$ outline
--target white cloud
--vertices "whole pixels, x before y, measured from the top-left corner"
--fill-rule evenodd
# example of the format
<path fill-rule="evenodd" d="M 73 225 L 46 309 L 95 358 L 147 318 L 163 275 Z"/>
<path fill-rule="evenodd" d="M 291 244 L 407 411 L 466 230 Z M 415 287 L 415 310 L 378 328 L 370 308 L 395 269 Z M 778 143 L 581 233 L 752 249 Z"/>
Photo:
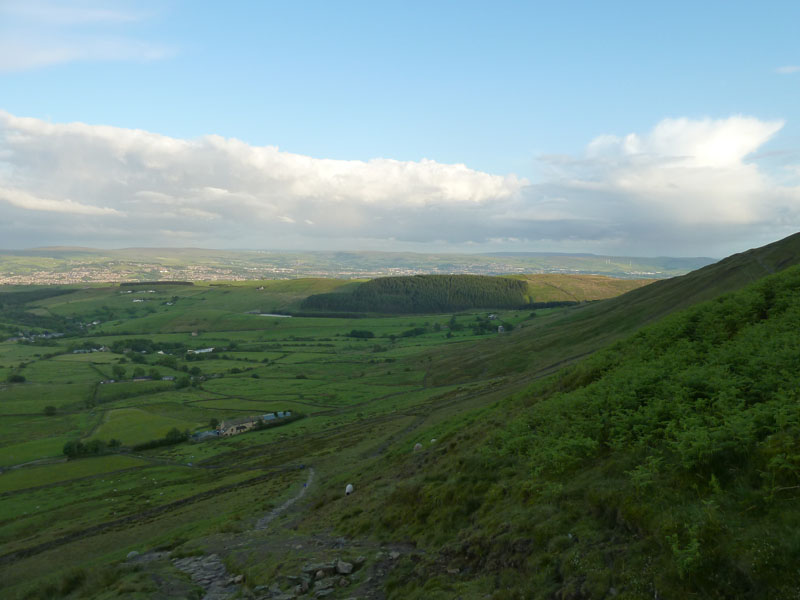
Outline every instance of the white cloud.
<path fill-rule="evenodd" d="M 145 131 L 75 123 L 55 124 L 0 113 L 0 236 L 8 245 L 25 246 L 74 243 L 84 245 L 194 245 L 210 247 L 293 248 L 472 249 L 493 248 L 607 252 L 724 255 L 746 243 L 754 245 L 784 236 L 800 225 L 800 169 L 788 164 L 777 181 L 751 158 L 781 129 L 784 123 L 739 116 L 714 120 L 664 119 L 649 132 L 595 137 L 580 156 L 545 157 L 546 175 L 534 185 L 513 175 L 496 175 L 430 160 L 407 162 L 383 158 L 366 161 L 318 159 L 211 135 L 194 140 L 172 138 Z"/>
<path fill-rule="evenodd" d="M 725 119 L 664 119 L 646 134 L 632 133 L 622 137 L 607 135 L 597 137 L 588 144 L 585 157 L 570 160 L 562 157 L 546 159 L 555 175 L 548 182 L 532 188 L 532 204 L 545 208 L 553 205 L 552 196 L 562 199 L 557 205 L 562 213 L 581 216 L 595 225 L 596 235 L 611 238 L 619 231 L 626 240 L 638 240 L 638 246 L 647 247 L 647 236 L 655 235 L 665 240 L 697 237 L 694 246 L 722 247 L 748 229 L 770 231 L 775 239 L 800 225 L 800 186 L 780 184 L 748 158 L 782 129 L 783 121 L 763 121 L 750 117 L 735 116 Z"/>
<path fill-rule="evenodd" d="M 800 72 L 800 65 L 786 65 L 776 68 L 775 71 L 779 74 L 783 74 L 785 75 Z"/>
<path fill-rule="evenodd" d="M 0 187 L 0 201 L 4 201 L 11 205 L 30 211 L 41 211 L 72 214 L 73 215 L 123 215 L 118 211 L 112 208 L 83 204 L 67 199 L 58 200 L 38 197 L 22 190 Z"/>
<path fill-rule="evenodd" d="M 313 235 L 306 242 L 313 247 L 323 239 L 389 238 L 418 241 L 471 239 L 499 204 L 511 202 L 527 182 L 512 175 L 500 176 L 479 172 L 462 165 L 448 165 L 429 160 L 409 162 L 378 158 L 368 161 L 319 159 L 281 151 L 275 147 L 255 147 L 234 139 L 208 136 L 195 140 L 181 140 L 143 131 L 75 123 L 55 124 L 0 112 L 0 185 L 27 193 L 27 202 L 12 202 L 14 207 L 111 216 L 125 215 L 131 243 L 170 244 L 173 235 L 158 232 L 193 231 L 209 245 L 265 247 L 293 236 Z M 35 220 L 18 212 L 14 218 L 31 222 Z M 450 225 L 464 220 L 463 227 Z"/>

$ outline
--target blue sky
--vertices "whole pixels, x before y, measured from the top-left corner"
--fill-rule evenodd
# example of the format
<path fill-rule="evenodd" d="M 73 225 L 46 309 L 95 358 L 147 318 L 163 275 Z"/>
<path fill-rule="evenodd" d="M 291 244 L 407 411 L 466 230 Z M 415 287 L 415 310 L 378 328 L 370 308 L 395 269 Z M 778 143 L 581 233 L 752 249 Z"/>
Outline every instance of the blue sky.
<path fill-rule="evenodd" d="M 543 250 L 719 256 L 774 240 L 797 230 L 800 220 L 800 55 L 798 3 L 491 2 L 61 2 L 0 0 L 0 157 L 0 248 L 56 244 L 448 250 Z"/>

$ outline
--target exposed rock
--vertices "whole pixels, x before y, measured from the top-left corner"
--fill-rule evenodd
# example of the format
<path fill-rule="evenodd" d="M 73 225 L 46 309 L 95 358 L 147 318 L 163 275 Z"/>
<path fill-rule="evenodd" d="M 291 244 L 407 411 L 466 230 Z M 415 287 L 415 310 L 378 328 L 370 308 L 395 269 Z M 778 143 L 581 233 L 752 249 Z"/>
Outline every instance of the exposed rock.
<path fill-rule="evenodd" d="M 336 571 L 338 574 L 347 575 L 353 573 L 353 564 L 341 560 L 337 560 L 336 565 Z"/>
<path fill-rule="evenodd" d="M 316 563 L 314 564 L 307 564 L 302 568 L 302 572 L 307 575 L 312 576 L 318 572 L 318 571 L 322 571 L 324 577 L 324 574 L 332 574 L 334 571 L 334 563 Z"/>
<path fill-rule="evenodd" d="M 389 553 L 389 557 L 391 560 L 395 560 L 398 559 L 401 555 L 401 553 L 397 551 L 392 551 Z"/>
<path fill-rule="evenodd" d="M 362 555 L 360 555 L 355 559 L 354 564 L 355 568 L 357 569 L 364 565 L 366 561 L 366 557 Z"/>
<path fill-rule="evenodd" d="M 126 558 L 128 559 L 126 560 L 130 560 L 137 557 L 140 553 L 139 552 L 134 550 L 128 553 Z"/>
<path fill-rule="evenodd" d="M 315 573 L 315 578 L 319 580 L 320 580 L 325 577 L 325 571 L 321 569 Z"/>
<path fill-rule="evenodd" d="M 323 589 L 325 590 L 320 590 L 316 592 L 315 591 L 314 597 L 317 598 L 322 598 L 330 595 L 333 594 L 334 590 L 332 589 Z"/>
<path fill-rule="evenodd" d="M 315 592 L 318 590 L 323 590 L 333 588 L 335 584 L 335 579 L 332 577 L 327 577 L 319 580 L 315 582 L 314 586 Z"/>
<path fill-rule="evenodd" d="M 349 582 L 346 577 L 340 577 L 338 581 L 338 586 L 341 587 L 345 587 L 349 585 Z"/>

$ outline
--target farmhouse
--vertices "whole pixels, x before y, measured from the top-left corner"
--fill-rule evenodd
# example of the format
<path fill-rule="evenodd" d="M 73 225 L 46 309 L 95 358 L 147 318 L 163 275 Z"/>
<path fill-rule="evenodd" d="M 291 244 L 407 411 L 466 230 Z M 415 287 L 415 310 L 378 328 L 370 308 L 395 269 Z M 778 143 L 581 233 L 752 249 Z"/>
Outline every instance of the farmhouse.
<path fill-rule="evenodd" d="M 220 436 L 227 437 L 249 431 L 257 427 L 261 423 L 289 417 L 291 416 L 291 411 L 279 411 L 276 413 L 270 413 L 254 416 L 240 417 L 224 421 L 218 426 L 217 430 Z"/>

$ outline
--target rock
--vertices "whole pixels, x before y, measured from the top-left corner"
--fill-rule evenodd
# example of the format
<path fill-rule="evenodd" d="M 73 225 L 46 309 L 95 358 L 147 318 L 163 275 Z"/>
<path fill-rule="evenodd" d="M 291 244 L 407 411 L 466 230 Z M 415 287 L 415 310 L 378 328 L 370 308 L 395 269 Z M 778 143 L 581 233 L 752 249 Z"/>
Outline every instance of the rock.
<path fill-rule="evenodd" d="M 401 556 L 400 552 L 396 551 L 392 551 L 389 553 L 389 557 L 391 560 L 395 560 L 397 559 Z"/>
<path fill-rule="evenodd" d="M 340 577 L 338 581 L 339 588 L 340 587 L 345 587 L 349 585 L 349 581 L 344 577 Z"/>
<path fill-rule="evenodd" d="M 128 553 L 126 558 L 128 559 L 126 560 L 130 560 L 137 557 L 140 553 L 139 552 L 134 550 Z"/>
<path fill-rule="evenodd" d="M 334 591 L 334 589 L 323 589 L 325 590 L 320 590 L 316 592 L 315 591 L 314 597 L 317 598 L 322 598 L 331 595 Z"/>
<path fill-rule="evenodd" d="M 307 564 L 302 568 L 302 572 L 307 575 L 312 576 L 319 571 L 323 571 L 323 576 L 328 573 L 332 574 L 334 571 L 334 563 L 316 563 L 314 564 Z"/>
<path fill-rule="evenodd" d="M 233 577 L 233 583 L 236 584 L 240 584 L 243 582 L 244 578 L 244 576 L 240 574 Z"/>
<path fill-rule="evenodd" d="M 315 592 L 318 590 L 324 590 L 329 589 L 334 587 L 335 581 L 333 577 L 324 578 L 316 581 L 314 586 Z"/>
<path fill-rule="evenodd" d="M 325 576 L 325 571 L 321 569 L 315 573 L 315 579 L 320 580 L 324 578 Z"/>
<path fill-rule="evenodd" d="M 338 574 L 347 575 L 353 573 L 353 564 L 340 560 L 336 561 L 336 571 Z"/>
<path fill-rule="evenodd" d="M 456 568 L 448 568 L 447 571 L 448 574 L 455 575 L 459 573 L 460 571 L 460 569 Z"/>
<path fill-rule="evenodd" d="M 366 561 L 366 557 L 362 555 L 360 555 L 355 559 L 354 563 L 355 569 L 359 568 L 364 565 Z"/>

